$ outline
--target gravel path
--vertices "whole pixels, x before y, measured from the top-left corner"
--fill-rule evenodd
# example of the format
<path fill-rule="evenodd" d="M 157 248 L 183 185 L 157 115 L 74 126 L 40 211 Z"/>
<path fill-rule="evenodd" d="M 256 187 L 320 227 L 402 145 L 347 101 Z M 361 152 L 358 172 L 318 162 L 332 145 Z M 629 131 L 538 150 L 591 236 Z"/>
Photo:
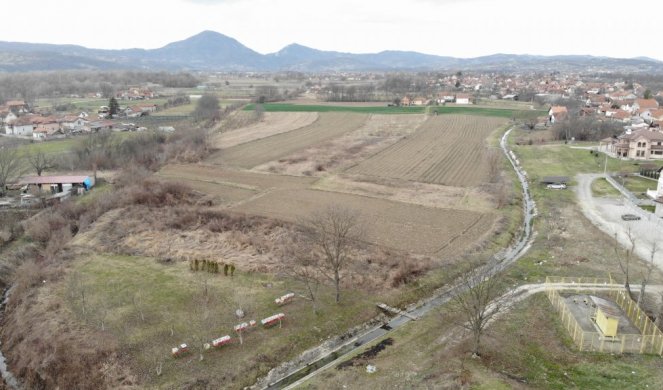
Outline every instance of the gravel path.
<path fill-rule="evenodd" d="M 654 258 L 656 265 L 663 271 L 663 220 L 650 213 L 646 212 L 635 205 L 625 197 L 613 198 L 604 197 L 600 198 L 592 197 L 591 184 L 594 180 L 605 176 L 601 174 L 581 174 L 576 176 L 578 184 L 575 190 L 583 213 L 594 225 L 607 234 L 614 237 L 616 235 L 619 243 L 624 247 L 630 246 L 627 234 L 630 228 L 631 233 L 636 239 L 636 253 L 641 259 L 648 260 L 651 256 L 651 249 L 654 242 L 658 243 L 659 249 Z M 623 221 L 620 216 L 627 213 L 642 216 L 640 221 Z"/>

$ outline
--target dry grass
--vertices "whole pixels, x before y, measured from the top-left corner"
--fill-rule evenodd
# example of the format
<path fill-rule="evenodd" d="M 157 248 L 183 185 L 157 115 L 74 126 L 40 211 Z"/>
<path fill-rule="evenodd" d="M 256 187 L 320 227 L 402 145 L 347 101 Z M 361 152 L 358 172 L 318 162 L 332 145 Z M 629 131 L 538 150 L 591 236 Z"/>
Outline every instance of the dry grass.
<path fill-rule="evenodd" d="M 486 157 L 486 138 L 505 121 L 501 118 L 452 115 L 433 116 L 413 135 L 399 142 L 370 158 L 349 169 L 348 173 L 416 181 L 454 186 L 476 186 L 488 180 L 490 162 Z"/>
<path fill-rule="evenodd" d="M 404 115 L 371 115 L 366 123 L 358 129 L 342 136 L 297 152 L 276 161 L 272 161 L 254 168 L 256 170 L 273 173 L 291 175 L 322 176 L 331 171 L 341 170 L 348 166 L 358 163 L 390 145 L 415 132 L 420 125 L 425 121 L 426 117 L 422 115 L 402 114 Z"/>
<path fill-rule="evenodd" d="M 264 118 L 259 122 L 246 127 L 224 132 L 214 137 L 211 144 L 216 148 L 223 149 L 228 148 L 248 142 L 287 132 L 308 126 L 318 119 L 318 113 L 264 113 Z"/>
<path fill-rule="evenodd" d="M 210 161 L 220 164 L 245 168 L 251 168 L 261 164 L 287 156 L 297 151 L 339 136 L 348 132 L 355 130 L 363 125 L 368 115 L 339 113 L 325 113 L 320 115 L 319 119 L 310 125 L 299 129 L 246 143 L 222 150 L 210 157 Z"/>
<path fill-rule="evenodd" d="M 346 193 L 370 197 L 381 198 L 389 200 L 435 208 L 464 210 L 478 212 L 490 212 L 495 209 L 489 195 L 483 190 L 478 188 L 455 187 L 385 178 L 372 178 L 360 177 L 361 181 L 354 176 L 341 174 L 328 176 L 315 183 L 313 188 L 319 190 Z"/>

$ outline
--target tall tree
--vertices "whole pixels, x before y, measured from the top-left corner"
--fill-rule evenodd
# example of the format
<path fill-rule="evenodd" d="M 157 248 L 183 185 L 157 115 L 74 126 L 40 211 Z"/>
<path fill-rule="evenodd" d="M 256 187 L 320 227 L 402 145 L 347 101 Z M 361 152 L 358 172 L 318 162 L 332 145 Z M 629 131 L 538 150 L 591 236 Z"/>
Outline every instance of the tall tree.
<path fill-rule="evenodd" d="M 208 94 L 204 94 L 198 101 L 195 109 L 192 114 L 195 120 L 201 122 L 214 122 L 220 118 L 220 105 L 219 100 L 216 96 Z"/>
<path fill-rule="evenodd" d="M 112 118 L 116 116 L 119 112 L 120 108 L 116 98 L 112 96 L 109 100 L 109 117 Z"/>
<path fill-rule="evenodd" d="M 335 289 L 335 302 L 340 303 L 340 296 L 342 273 L 346 268 L 352 249 L 361 243 L 364 237 L 364 232 L 359 222 L 358 212 L 336 205 L 332 205 L 323 211 L 314 213 L 309 219 L 304 222 L 304 235 L 310 242 L 319 259 L 319 268 L 321 273 L 333 282 Z"/>
<path fill-rule="evenodd" d="M 473 337 L 473 347 L 472 352 L 477 355 L 480 355 L 480 351 L 481 339 L 487 326 L 493 317 L 503 309 L 504 305 L 503 303 L 508 300 L 506 296 L 500 297 L 500 285 L 498 276 L 491 275 L 490 270 L 479 258 L 469 260 L 467 263 L 470 268 L 468 272 L 463 273 L 460 278 L 459 286 L 462 292 L 454 297 L 451 302 L 453 310 L 460 314 L 464 322 L 461 325 L 471 332 Z"/>
<path fill-rule="evenodd" d="M 31 152 L 26 155 L 28 162 L 33 169 L 34 169 L 38 176 L 41 176 L 42 172 L 53 167 L 53 163 L 51 158 L 44 153 L 40 148 L 35 152 Z"/>
<path fill-rule="evenodd" d="M 0 146 L 0 197 L 5 196 L 7 184 L 20 175 L 22 167 L 21 158 L 18 152 L 17 148 L 9 146 Z"/>

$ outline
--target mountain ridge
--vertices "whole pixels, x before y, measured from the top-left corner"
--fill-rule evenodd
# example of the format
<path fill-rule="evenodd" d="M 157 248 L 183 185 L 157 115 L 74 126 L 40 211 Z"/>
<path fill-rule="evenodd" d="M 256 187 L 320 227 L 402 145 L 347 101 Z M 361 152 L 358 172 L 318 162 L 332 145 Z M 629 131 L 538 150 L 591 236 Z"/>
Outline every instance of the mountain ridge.
<path fill-rule="evenodd" d="M 359 54 L 335 51 L 325 51 L 293 43 L 274 53 L 262 54 L 252 50 L 233 38 L 214 31 L 207 30 L 180 41 L 173 42 L 156 49 L 94 49 L 72 44 L 49 44 L 0 41 L 0 71 L 6 72 L 90 69 L 104 70 L 143 69 L 176 71 L 183 70 L 206 71 L 411 71 L 438 70 L 525 70 L 540 71 L 548 69 L 563 71 L 590 71 L 597 72 L 614 70 L 636 72 L 663 72 L 663 61 L 644 56 L 630 59 L 581 55 L 559 55 L 551 56 L 497 53 L 490 55 L 471 58 L 461 58 L 420 53 L 412 51 L 386 50 L 380 52 Z"/>

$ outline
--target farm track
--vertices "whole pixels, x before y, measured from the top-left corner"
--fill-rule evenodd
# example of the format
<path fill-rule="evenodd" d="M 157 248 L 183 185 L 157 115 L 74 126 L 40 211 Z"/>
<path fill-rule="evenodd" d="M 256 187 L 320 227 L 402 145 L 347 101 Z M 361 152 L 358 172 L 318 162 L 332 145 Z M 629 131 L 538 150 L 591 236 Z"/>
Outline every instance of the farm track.
<path fill-rule="evenodd" d="M 210 158 L 211 162 L 224 165 L 248 169 L 289 155 L 295 152 L 309 147 L 318 143 L 332 139 L 357 129 L 364 125 L 369 116 L 365 114 L 327 113 L 322 113 L 316 121 L 309 125 L 302 128 L 245 143 L 222 150 Z"/>
<path fill-rule="evenodd" d="M 498 127 L 505 122 L 503 118 L 475 117 L 456 115 L 432 116 L 411 136 L 406 138 L 366 160 L 350 168 L 346 172 L 353 174 L 398 179 L 453 186 L 471 187 L 481 184 L 488 176 L 487 162 L 484 156 L 486 138 Z"/>

